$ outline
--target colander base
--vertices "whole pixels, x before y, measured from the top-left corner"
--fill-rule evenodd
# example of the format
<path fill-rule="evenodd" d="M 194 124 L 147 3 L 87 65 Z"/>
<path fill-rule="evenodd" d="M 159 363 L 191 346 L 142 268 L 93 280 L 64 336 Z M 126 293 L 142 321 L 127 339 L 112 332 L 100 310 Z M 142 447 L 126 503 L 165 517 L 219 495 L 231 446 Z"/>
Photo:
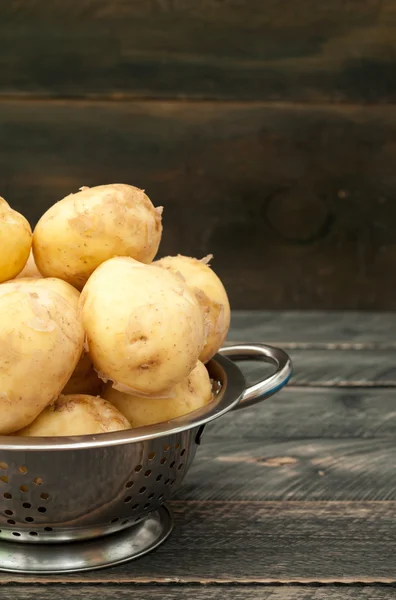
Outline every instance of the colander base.
<path fill-rule="evenodd" d="M 87 541 L 53 544 L 29 544 L 0 541 L 0 571 L 21 573 L 40 574 L 49 574 L 84 571 L 98 569 L 126 562 L 137 558 L 153 550 L 166 540 L 173 528 L 173 522 L 168 508 L 164 505 L 138 524 L 113 534 Z"/>

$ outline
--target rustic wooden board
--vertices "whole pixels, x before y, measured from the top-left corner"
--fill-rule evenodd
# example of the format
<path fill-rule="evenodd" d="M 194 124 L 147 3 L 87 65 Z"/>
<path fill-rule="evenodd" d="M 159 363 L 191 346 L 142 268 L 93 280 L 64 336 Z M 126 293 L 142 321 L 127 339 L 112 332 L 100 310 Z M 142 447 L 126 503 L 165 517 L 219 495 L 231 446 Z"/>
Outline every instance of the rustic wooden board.
<path fill-rule="evenodd" d="M 392 309 L 396 304 L 396 287 L 394 283 L 396 204 L 391 200 L 395 191 L 394 167 L 396 159 L 396 107 L 368 108 L 311 107 L 256 104 L 151 102 L 147 103 L 2 101 L 0 113 L 0 177 L 2 194 L 33 221 L 52 203 L 80 186 L 119 181 L 129 182 L 145 188 L 156 204 L 164 204 L 165 233 L 161 253 L 183 253 L 201 256 L 213 251 L 215 258 L 214 264 L 229 290 L 233 308 L 323 308 Z"/>
<path fill-rule="evenodd" d="M 348 388 L 365 386 L 376 387 L 396 387 L 396 349 L 388 350 L 362 350 L 350 349 L 329 351 L 325 349 L 311 349 L 289 348 L 281 343 L 280 346 L 286 349 L 293 361 L 293 375 L 289 385 L 307 387 L 328 387 L 339 386 Z M 257 381 L 274 370 L 274 368 L 259 362 L 239 364 L 249 383 Z"/>
<path fill-rule="evenodd" d="M 159 97 L 274 99 L 289 99 L 307 101 L 375 101 L 390 102 L 396 98 L 394 71 L 395 35 L 395 6 L 393 0 L 305 0 L 284 2 L 280 0 L 250 0 L 246 2 L 203 0 L 152 0 L 145 2 L 137 0 L 53 0 L 49 6 L 47 0 L 19 0 L 15 2 L 3 2 L 0 11 L 0 36 L 2 43 L 0 62 L 0 88 L 3 94 L 38 94 L 72 96 L 103 94 L 110 96 Z"/>
<path fill-rule="evenodd" d="M 159 587 L 155 586 L 134 586 L 133 588 L 109 584 L 100 587 L 100 597 L 104 600 L 130 600 L 132 595 L 140 600 L 151 600 L 155 598 L 162 600 L 173 600 L 177 598 L 187 598 L 191 600 L 223 600 L 227 598 L 238 600 L 394 600 L 394 590 L 390 587 L 368 587 L 364 588 L 360 586 L 351 588 L 330 586 L 323 587 L 313 586 L 280 586 L 262 585 L 258 586 L 244 585 L 240 587 L 224 585 L 211 587 L 203 585 L 182 587 L 172 585 Z M 71 588 L 46 586 L 35 586 L 29 585 L 15 585 L 10 588 L 1 587 L 2 600 L 69 600 L 72 596 L 73 600 L 98 600 L 98 586 L 80 585 L 75 585 Z"/>
<path fill-rule="evenodd" d="M 392 350 L 396 348 L 396 313 L 392 312 L 372 313 L 347 311 L 256 311 L 234 310 L 232 316 L 231 326 L 228 337 L 229 343 L 236 342 L 259 342 L 271 344 L 281 344 L 282 348 L 292 349 L 350 349 L 354 350 L 369 349 L 388 349 Z"/>
<path fill-rule="evenodd" d="M 224 439 L 232 442 L 238 440 L 234 450 L 239 451 L 242 440 L 254 442 L 260 444 L 272 442 L 307 440 L 339 440 L 348 439 L 367 440 L 368 446 L 373 439 L 396 439 L 396 389 L 382 389 L 362 388 L 356 389 L 322 388 L 287 388 L 258 405 L 231 413 L 215 421 L 207 427 L 203 443 L 199 451 L 206 455 L 205 448 L 208 443 L 217 444 L 221 450 Z"/>
<path fill-rule="evenodd" d="M 251 409 L 245 409 L 222 418 L 208 427 L 194 463 L 177 497 L 186 500 L 240 500 L 367 500 L 396 500 L 396 451 L 394 443 L 396 428 L 396 398 L 394 390 L 287 390 Z"/>
<path fill-rule="evenodd" d="M 173 503 L 175 530 L 166 543 L 153 553 L 135 562 L 103 571 L 41 577 L 1 574 L 0 583 L 20 582 L 61 583 L 84 582 L 124 584 L 131 583 L 165 583 L 169 584 L 202 583 L 329 583 L 374 582 L 395 583 L 393 549 L 396 542 L 396 502 L 216 502 L 189 502 Z"/>

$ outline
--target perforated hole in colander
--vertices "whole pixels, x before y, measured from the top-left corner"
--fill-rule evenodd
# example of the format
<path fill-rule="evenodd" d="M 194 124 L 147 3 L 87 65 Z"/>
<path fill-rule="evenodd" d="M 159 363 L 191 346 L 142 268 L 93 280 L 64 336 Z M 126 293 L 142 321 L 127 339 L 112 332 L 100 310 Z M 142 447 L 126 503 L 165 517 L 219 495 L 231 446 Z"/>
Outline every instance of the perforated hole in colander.
<path fill-rule="evenodd" d="M 49 494 L 44 492 L 45 493 L 42 493 L 40 494 L 40 498 L 44 500 L 49 500 L 50 498 Z"/>
<path fill-rule="evenodd" d="M 7 499 L 12 499 L 12 494 L 8 492 L 5 492 L 3 495 L 4 498 Z"/>
<path fill-rule="evenodd" d="M 8 476 L 2 475 L 4 476 L 0 476 L 0 481 L 4 483 L 8 483 Z"/>
<path fill-rule="evenodd" d="M 20 491 L 26 493 L 30 490 L 29 489 L 28 486 L 24 485 L 21 485 L 20 487 Z"/>
<path fill-rule="evenodd" d="M 132 498 L 131 496 L 128 496 L 124 498 L 124 502 L 127 503 L 131 502 Z"/>
<path fill-rule="evenodd" d="M 5 514 L 9 516 L 12 516 L 13 515 L 13 511 L 8 509 L 6 511 L 5 509 Z"/>
<path fill-rule="evenodd" d="M 129 481 L 127 482 L 125 487 L 127 488 L 131 488 L 134 484 L 134 482 L 133 481 Z"/>
<path fill-rule="evenodd" d="M 36 477 L 34 480 L 34 484 L 37 485 L 42 485 L 43 483 L 43 478 L 39 477 Z"/>
<path fill-rule="evenodd" d="M 161 458 L 160 463 L 162 465 L 164 465 L 167 461 L 166 457 L 162 457 L 164 458 Z"/>
<path fill-rule="evenodd" d="M 185 454 L 186 450 L 187 449 L 183 448 L 180 454 L 180 456 L 183 456 Z"/>
<path fill-rule="evenodd" d="M 43 513 L 44 513 L 48 510 L 45 507 L 41 506 L 37 508 L 38 512 Z"/>
<path fill-rule="evenodd" d="M 148 459 L 151 460 L 149 461 L 154 460 L 155 456 L 156 458 L 156 454 L 155 452 L 151 452 L 148 456 Z"/>
<path fill-rule="evenodd" d="M 0 461 L 0 469 L 5 470 L 9 469 L 8 468 L 8 464 L 6 462 Z"/>
<path fill-rule="evenodd" d="M 151 475 L 152 471 L 153 470 L 149 469 L 145 472 L 145 477 L 149 477 Z"/>
<path fill-rule="evenodd" d="M 138 464 L 135 468 L 135 472 L 140 472 L 142 469 L 142 465 L 139 464 L 139 466 Z"/>
<path fill-rule="evenodd" d="M 28 471 L 27 467 L 24 465 L 18 467 L 18 470 L 20 474 L 26 474 Z"/>
<path fill-rule="evenodd" d="M 29 509 L 31 508 L 31 504 L 27 502 L 24 502 L 22 505 L 24 508 Z"/>

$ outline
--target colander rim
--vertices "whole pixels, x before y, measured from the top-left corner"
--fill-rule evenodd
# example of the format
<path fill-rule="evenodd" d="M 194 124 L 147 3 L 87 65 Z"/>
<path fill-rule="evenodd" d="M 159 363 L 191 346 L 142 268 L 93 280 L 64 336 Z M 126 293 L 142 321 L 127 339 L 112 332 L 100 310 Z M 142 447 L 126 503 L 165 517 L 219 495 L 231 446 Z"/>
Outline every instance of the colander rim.
<path fill-rule="evenodd" d="M 22 437 L 10 435 L 0 435 L 0 450 L 38 451 L 49 450 L 72 450 L 101 448 L 146 441 L 176 434 L 204 425 L 233 409 L 239 402 L 246 386 L 245 379 L 239 367 L 231 360 L 218 353 L 206 366 L 211 377 L 221 383 L 220 391 L 210 403 L 184 416 L 162 423 L 133 429 L 101 434 L 66 437 Z"/>

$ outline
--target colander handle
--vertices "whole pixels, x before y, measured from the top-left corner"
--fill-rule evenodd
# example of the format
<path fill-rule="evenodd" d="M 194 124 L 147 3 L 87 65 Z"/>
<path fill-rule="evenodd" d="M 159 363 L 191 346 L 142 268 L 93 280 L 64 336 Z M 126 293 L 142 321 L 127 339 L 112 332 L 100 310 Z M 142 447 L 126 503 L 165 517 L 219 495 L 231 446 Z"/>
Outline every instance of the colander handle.
<path fill-rule="evenodd" d="M 289 381 L 292 371 L 292 363 L 290 357 L 283 350 L 262 344 L 241 344 L 224 347 L 219 351 L 222 355 L 232 359 L 234 361 L 245 361 L 249 360 L 260 361 L 272 364 L 276 366 L 276 372 L 255 384 L 248 387 L 244 392 L 240 401 L 234 409 L 244 408 L 255 404 L 269 397 L 282 388 Z"/>

